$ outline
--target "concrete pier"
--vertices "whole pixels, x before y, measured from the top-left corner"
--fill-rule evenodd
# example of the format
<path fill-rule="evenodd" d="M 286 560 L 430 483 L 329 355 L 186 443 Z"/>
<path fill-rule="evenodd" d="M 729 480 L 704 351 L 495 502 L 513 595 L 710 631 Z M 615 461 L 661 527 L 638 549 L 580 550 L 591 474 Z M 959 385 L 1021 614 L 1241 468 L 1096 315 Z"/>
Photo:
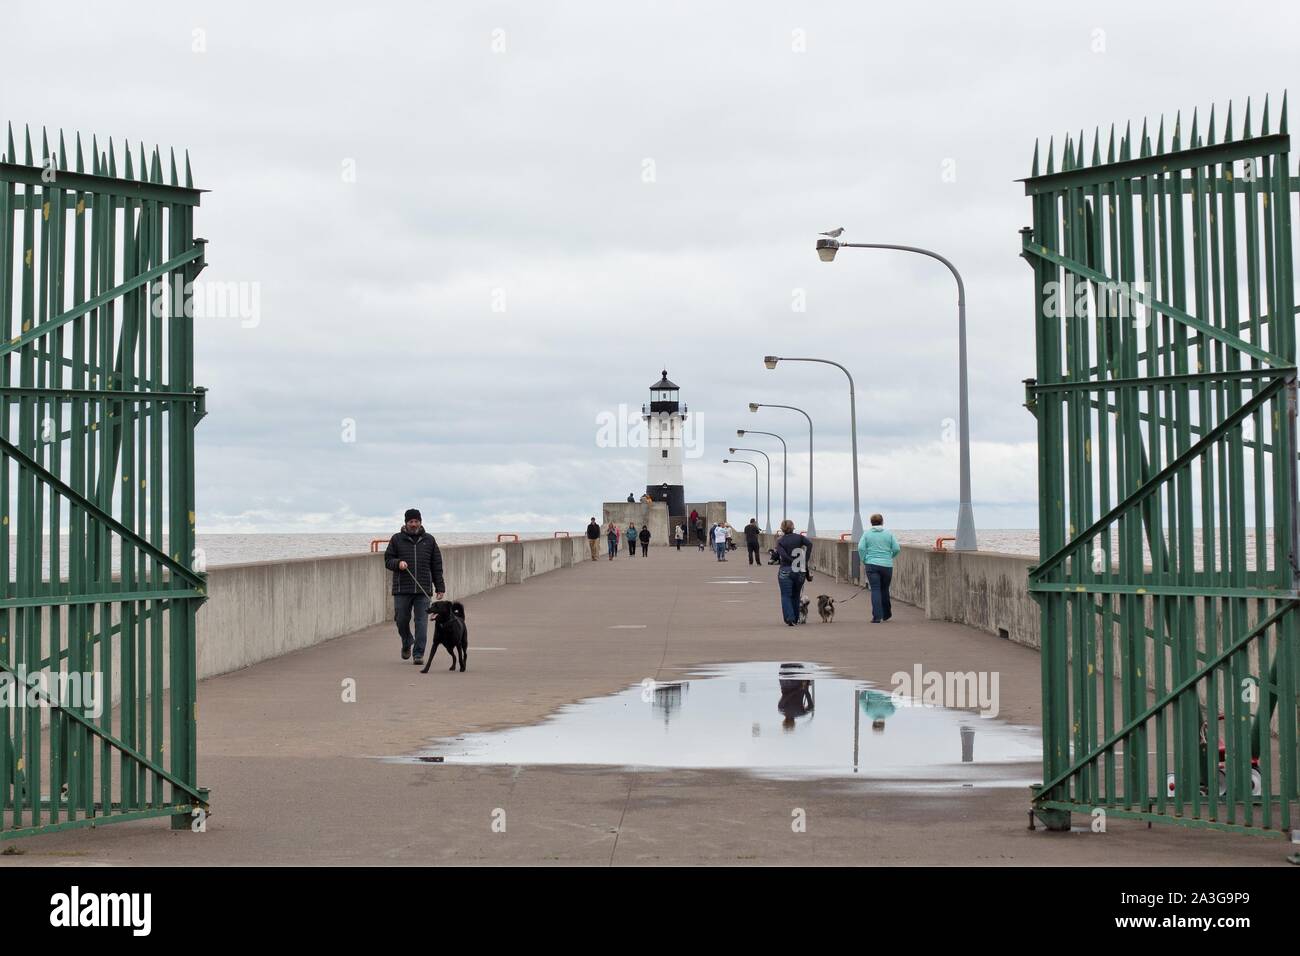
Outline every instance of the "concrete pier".
<path fill-rule="evenodd" d="M 1033 649 L 971 627 L 927 618 L 923 611 L 900 603 L 889 625 L 869 626 L 869 597 L 828 575 L 817 574 L 808 590 L 841 600 L 834 624 L 786 628 L 780 621 L 773 567 L 748 568 L 742 551 L 723 563 L 693 549 L 652 548 L 648 557 L 572 561 L 586 541 L 539 543 L 518 583 L 474 590 L 454 561 L 448 564 L 449 587 L 465 599 L 471 637 L 469 671 L 449 674 L 442 656 L 427 676 L 400 660 L 394 627 L 386 621 L 204 680 L 199 687 L 199 779 L 212 790 L 213 812 L 203 833 L 173 832 L 154 820 L 13 841 L 23 855 L 0 856 L 0 867 L 40 864 L 566 864 L 873 864 L 1230 865 L 1283 863 L 1285 847 L 1278 841 L 1111 820 L 1106 833 L 1028 831 L 1028 792 L 1015 787 L 959 788 L 838 779 L 777 780 L 724 770 L 651 770 L 582 766 L 476 766 L 385 762 L 382 758 L 414 754 L 434 738 L 538 722 L 573 701 L 620 691 L 645 679 L 678 680 L 699 666 L 734 661 L 808 661 L 886 687 L 892 673 L 916 666 L 942 670 L 996 670 L 1001 676 L 1001 720 L 1035 727 L 1039 720 L 1039 656 Z M 373 584 L 347 600 L 385 602 L 383 574 Z M 791 829 L 796 809 L 806 816 L 806 832 Z M 230 587 L 258 572 L 244 569 L 230 576 Z M 356 702 L 345 701 L 347 682 L 356 687 Z M 275 628 L 295 628 L 289 614 Z"/>

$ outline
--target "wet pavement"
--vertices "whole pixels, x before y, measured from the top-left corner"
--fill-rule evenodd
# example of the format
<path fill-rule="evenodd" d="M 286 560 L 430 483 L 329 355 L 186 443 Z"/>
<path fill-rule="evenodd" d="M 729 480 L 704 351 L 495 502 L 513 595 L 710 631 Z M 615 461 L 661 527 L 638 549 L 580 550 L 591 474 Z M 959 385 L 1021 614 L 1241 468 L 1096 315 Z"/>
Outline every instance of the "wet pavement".
<path fill-rule="evenodd" d="M 855 777 L 874 780 L 914 781 L 927 787 L 941 781 L 962 785 L 1026 787 L 1037 778 L 1041 750 L 1037 728 L 1015 726 L 968 711 L 923 705 L 921 701 L 862 681 L 847 679 L 814 662 L 730 662 L 698 669 L 681 679 L 642 681 L 613 694 L 578 701 L 532 725 L 438 740 L 410 760 L 455 765 L 545 766 L 550 765 L 744 770 L 768 777 Z"/>

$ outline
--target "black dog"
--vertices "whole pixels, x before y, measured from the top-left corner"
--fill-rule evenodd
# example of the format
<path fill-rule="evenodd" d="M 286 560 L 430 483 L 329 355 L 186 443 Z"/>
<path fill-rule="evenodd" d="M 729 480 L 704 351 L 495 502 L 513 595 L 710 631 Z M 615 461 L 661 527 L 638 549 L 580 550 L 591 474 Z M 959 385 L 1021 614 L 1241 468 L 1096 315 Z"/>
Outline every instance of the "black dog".
<path fill-rule="evenodd" d="M 459 654 L 459 671 L 464 672 L 466 668 L 468 644 L 468 634 L 463 603 L 444 601 L 434 601 L 430 606 L 429 615 L 434 621 L 433 639 L 428 658 L 421 672 L 423 674 L 429 671 L 438 646 L 444 646 L 452 658 L 452 664 L 449 670 L 455 670 L 457 666 L 457 654 Z"/>

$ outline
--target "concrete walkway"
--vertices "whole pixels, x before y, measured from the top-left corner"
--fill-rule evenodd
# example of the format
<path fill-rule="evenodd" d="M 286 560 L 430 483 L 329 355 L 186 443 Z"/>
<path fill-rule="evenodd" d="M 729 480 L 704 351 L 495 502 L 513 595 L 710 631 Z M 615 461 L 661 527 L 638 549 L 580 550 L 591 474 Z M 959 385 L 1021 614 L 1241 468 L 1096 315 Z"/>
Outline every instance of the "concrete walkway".
<path fill-rule="evenodd" d="M 536 722 L 568 702 L 618 691 L 647 678 L 676 679 L 702 663 L 804 660 L 886 687 L 897 670 L 998 670 L 1002 720 L 1037 726 L 1040 714 L 1038 653 L 961 626 L 925 621 L 916 609 L 899 605 L 890 624 L 869 627 L 869 597 L 843 602 L 834 625 L 782 626 L 772 568 L 754 569 L 753 584 L 714 584 L 722 575 L 747 577 L 743 555 L 721 565 L 708 553 L 654 548 L 650 557 L 603 559 L 488 592 L 466 601 L 472 646 L 468 673 L 448 673 L 442 653 L 427 676 L 400 660 L 394 627 L 385 624 L 200 684 L 200 782 L 212 789 L 213 809 L 206 833 L 173 832 L 159 820 L 14 840 L 22 855 L 0 857 L 0 867 L 40 864 L 382 864 L 489 863 L 682 864 L 916 864 L 1201 865 L 1282 864 L 1289 847 L 1280 841 L 1110 820 L 1108 833 L 1027 831 L 1028 793 L 1020 788 L 915 790 L 854 779 L 777 781 L 730 770 L 631 771 L 612 767 L 488 767 L 386 763 L 376 757 L 415 753 L 432 738 Z M 818 578 L 809 589 L 847 598 L 854 589 Z M 806 811 L 806 833 L 792 832 L 793 808 Z M 342 682 L 355 679 L 358 701 L 343 703 Z M 497 810 L 505 812 L 506 832 L 492 829 Z"/>

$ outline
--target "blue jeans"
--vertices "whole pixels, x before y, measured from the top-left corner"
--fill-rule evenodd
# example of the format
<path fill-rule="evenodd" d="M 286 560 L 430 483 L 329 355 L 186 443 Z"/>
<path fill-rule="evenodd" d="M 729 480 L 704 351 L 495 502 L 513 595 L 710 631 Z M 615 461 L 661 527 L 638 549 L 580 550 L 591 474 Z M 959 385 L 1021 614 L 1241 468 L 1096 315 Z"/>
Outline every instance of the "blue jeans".
<path fill-rule="evenodd" d="M 611 538 L 606 539 L 608 540 L 608 554 L 611 559 L 616 556 L 618 549 L 618 543 L 617 538 Z"/>
<path fill-rule="evenodd" d="M 721 561 L 725 559 L 726 546 L 725 541 L 721 543 L 715 543 L 715 550 L 718 560 Z"/>
<path fill-rule="evenodd" d="M 786 566 L 779 569 L 778 574 L 778 583 L 782 605 L 783 621 L 797 623 L 799 615 L 799 606 L 804 580 L 804 572 L 794 571 L 791 567 Z"/>
<path fill-rule="evenodd" d="M 872 608 L 872 621 L 888 620 L 892 615 L 892 608 L 889 593 L 890 584 L 892 579 L 892 567 L 866 563 L 865 567 L 867 579 L 871 590 Z"/>
<path fill-rule="evenodd" d="M 414 647 L 414 656 L 423 657 L 426 648 L 429 600 L 423 593 L 418 592 L 414 594 L 394 594 L 395 619 L 404 650 Z M 410 628 L 410 619 L 413 611 L 415 619 L 415 634 L 413 639 Z"/>

